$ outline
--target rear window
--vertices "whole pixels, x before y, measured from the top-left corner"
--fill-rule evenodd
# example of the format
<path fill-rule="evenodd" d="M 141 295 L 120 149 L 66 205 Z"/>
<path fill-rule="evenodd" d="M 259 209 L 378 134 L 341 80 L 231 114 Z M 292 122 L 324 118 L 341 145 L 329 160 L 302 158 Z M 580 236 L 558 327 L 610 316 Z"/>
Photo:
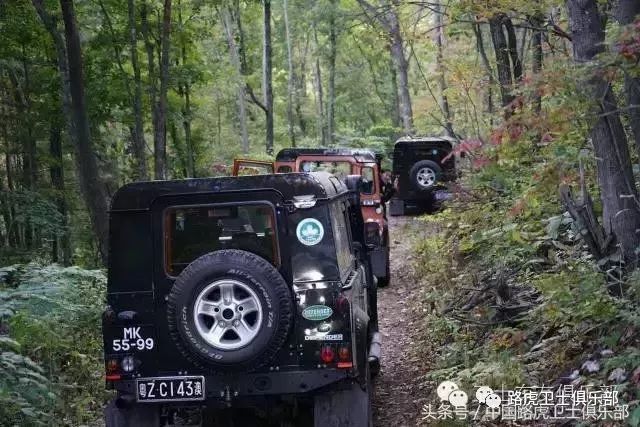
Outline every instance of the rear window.
<path fill-rule="evenodd" d="M 344 161 L 303 161 L 300 165 L 300 172 L 314 172 L 323 171 L 328 172 L 334 175 L 341 180 L 345 180 L 346 176 L 351 174 L 351 163 Z"/>
<path fill-rule="evenodd" d="M 221 249 L 238 249 L 248 251 L 264 258 L 273 264 L 278 265 L 278 248 L 275 227 L 275 217 L 273 207 L 264 203 L 256 204 L 174 207 L 165 210 L 164 221 L 165 269 L 169 275 L 176 276 L 190 263 L 204 254 Z"/>

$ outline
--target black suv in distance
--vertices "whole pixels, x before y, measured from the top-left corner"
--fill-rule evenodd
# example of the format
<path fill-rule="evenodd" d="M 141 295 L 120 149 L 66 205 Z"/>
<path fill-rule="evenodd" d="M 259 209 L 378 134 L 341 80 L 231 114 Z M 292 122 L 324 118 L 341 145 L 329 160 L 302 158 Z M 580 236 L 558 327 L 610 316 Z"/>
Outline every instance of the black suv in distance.
<path fill-rule="evenodd" d="M 395 142 L 392 158 L 395 192 L 390 201 L 389 214 L 393 216 L 404 215 L 406 207 L 430 208 L 439 201 L 441 196 L 447 197 L 448 193 L 441 191 L 443 182 L 456 180 L 457 176 L 455 156 L 451 155 L 453 148 L 454 139 L 446 137 L 404 137 Z"/>
<path fill-rule="evenodd" d="M 106 426 L 161 426 L 186 416 L 198 425 L 227 425 L 230 408 L 253 408 L 271 422 L 278 414 L 292 425 L 341 426 L 345 425 L 366 426 L 371 424 L 370 390 L 370 363 L 376 368 L 379 354 L 375 288 L 367 257 L 357 188 L 350 192 L 343 182 L 328 173 L 284 174 L 146 182 L 126 185 L 115 194 L 110 215 L 110 264 L 108 274 L 107 307 L 102 317 L 107 387 L 117 390 L 117 396 L 105 409 Z M 258 425 L 257 419 L 241 424 Z"/>

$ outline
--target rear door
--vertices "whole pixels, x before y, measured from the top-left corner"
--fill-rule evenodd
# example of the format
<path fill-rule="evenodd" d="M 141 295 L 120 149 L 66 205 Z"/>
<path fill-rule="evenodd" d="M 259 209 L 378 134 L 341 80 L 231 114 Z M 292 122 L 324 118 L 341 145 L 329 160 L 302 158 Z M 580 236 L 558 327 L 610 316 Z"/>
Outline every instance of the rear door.
<path fill-rule="evenodd" d="M 276 191 L 262 190 L 253 190 L 231 195 L 223 192 L 162 196 L 155 200 L 152 207 L 153 247 L 153 271 L 155 318 L 158 340 L 157 346 L 164 356 L 158 361 L 158 375 L 176 375 L 178 368 L 185 368 L 186 360 L 179 352 L 169 332 L 166 318 L 167 308 L 167 295 L 183 268 L 202 254 L 221 249 L 240 249 L 255 253 L 273 263 L 287 281 L 291 277 L 287 245 L 278 241 L 286 232 L 286 215 L 281 194 Z"/>

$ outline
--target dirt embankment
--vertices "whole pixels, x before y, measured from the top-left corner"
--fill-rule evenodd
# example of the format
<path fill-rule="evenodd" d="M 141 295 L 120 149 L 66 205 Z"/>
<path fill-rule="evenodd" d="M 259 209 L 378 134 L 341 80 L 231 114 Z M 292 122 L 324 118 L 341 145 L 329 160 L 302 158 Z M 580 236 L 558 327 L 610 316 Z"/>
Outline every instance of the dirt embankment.
<path fill-rule="evenodd" d="M 419 324 L 421 320 L 422 312 L 419 301 L 418 282 L 414 267 L 417 260 L 414 250 L 416 242 L 427 237 L 435 232 L 432 226 L 413 217 L 390 217 L 391 255 L 391 282 L 389 286 L 380 290 L 378 296 L 379 322 L 383 340 L 382 347 L 382 369 L 375 382 L 374 409 L 374 425 L 382 427 L 395 427 L 414 426 L 419 422 L 421 407 L 426 401 L 429 390 L 420 389 L 419 378 L 427 372 L 430 362 L 428 355 L 415 356 L 413 348 L 418 342 Z"/>

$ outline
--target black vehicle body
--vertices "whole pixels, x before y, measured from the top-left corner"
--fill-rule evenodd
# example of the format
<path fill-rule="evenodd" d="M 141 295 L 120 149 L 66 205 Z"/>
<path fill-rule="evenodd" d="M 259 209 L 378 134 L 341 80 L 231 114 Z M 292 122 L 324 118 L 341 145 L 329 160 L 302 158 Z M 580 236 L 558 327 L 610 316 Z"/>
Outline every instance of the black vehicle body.
<path fill-rule="evenodd" d="M 251 406 L 274 407 L 285 398 L 306 400 L 368 382 L 369 350 L 375 331 L 372 327 L 375 317 L 375 284 L 371 278 L 363 235 L 356 224 L 362 221 L 357 196 L 335 177 L 326 173 L 286 174 L 211 178 L 135 183 L 124 186 L 114 196 L 110 213 L 110 244 L 107 303 L 103 318 L 103 330 L 107 387 L 119 393 L 107 413 L 107 427 L 140 424 L 137 417 L 142 412 L 153 426 L 160 415 L 175 407 L 213 408 Z M 176 288 L 184 284 L 196 263 L 206 261 L 207 252 L 267 260 L 288 289 L 280 288 L 282 301 L 267 298 L 267 294 L 256 297 L 260 304 L 280 306 L 280 311 L 261 311 L 257 337 L 235 352 L 250 349 L 273 326 L 280 338 L 269 341 L 270 350 L 236 362 L 223 350 L 212 349 L 187 339 L 194 329 L 180 329 L 179 323 L 186 318 L 199 322 L 199 308 L 187 313 L 187 306 L 176 310 Z M 238 213 L 256 205 L 271 218 L 261 233 L 236 223 L 245 221 Z M 320 224 L 324 234 L 318 243 L 304 244 L 297 228 L 310 218 Z M 205 243 L 185 259 L 175 252 L 176 243 L 188 238 L 200 240 Z M 201 394 L 184 398 L 174 395 L 173 387 L 186 387 L 183 378 L 203 389 Z M 156 385 L 171 390 L 171 399 L 146 399 Z M 203 227 L 202 222 L 215 221 L 216 226 Z M 134 369 L 125 372 L 125 362 Z M 186 230 L 195 230 L 188 236 L 183 236 Z M 208 231 L 217 227 L 215 237 Z M 193 295 L 197 295 L 200 289 L 194 286 Z M 226 301 L 221 289 L 220 301 Z M 259 245 L 265 238 L 269 244 Z"/>
<path fill-rule="evenodd" d="M 408 137 L 397 140 L 394 146 L 392 162 L 393 166 L 393 174 L 395 178 L 395 192 L 390 201 L 390 215 L 403 215 L 407 207 L 428 208 L 437 203 L 445 182 L 454 181 L 457 177 L 456 160 L 452 153 L 454 140 L 446 137 Z M 426 180 L 421 180 L 420 173 L 427 170 Z"/>

